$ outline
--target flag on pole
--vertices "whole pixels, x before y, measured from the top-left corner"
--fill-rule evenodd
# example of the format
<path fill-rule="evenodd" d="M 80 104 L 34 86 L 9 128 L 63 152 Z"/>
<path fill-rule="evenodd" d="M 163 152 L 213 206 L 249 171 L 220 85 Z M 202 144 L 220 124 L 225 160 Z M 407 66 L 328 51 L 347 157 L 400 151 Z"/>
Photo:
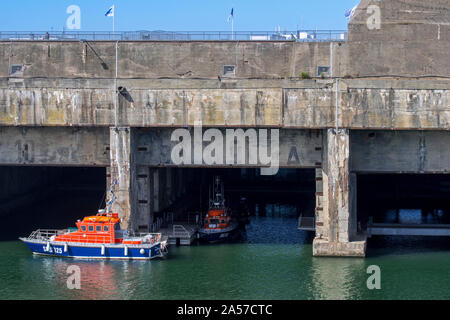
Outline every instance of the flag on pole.
<path fill-rule="evenodd" d="M 227 21 L 230 22 L 231 19 L 235 20 L 234 19 L 234 9 L 233 7 Z"/>
<path fill-rule="evenodd" d="M 355 6 L 351 9 L 350 9 L 345 12 L 345 17 L 348 19 L 346 20 L 350 20 L 352 18 L 356 11 L 357 7 L 357 5 Z"/>
<path fill-rule="evenodd" d="M 114 17 L 114 4 L 113 6 L 109 8 L 110 9 L 106 12 L 105 16 L 108 17 Z"/>

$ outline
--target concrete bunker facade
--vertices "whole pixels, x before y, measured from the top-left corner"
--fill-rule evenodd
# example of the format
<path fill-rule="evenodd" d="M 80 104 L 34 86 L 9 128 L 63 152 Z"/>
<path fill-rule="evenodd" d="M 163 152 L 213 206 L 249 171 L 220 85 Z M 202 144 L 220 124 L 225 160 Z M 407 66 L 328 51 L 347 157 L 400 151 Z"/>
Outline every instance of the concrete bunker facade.
<path fill-rule="evenodd" d="M 316 234 L 312 253 L 317 256 L 364 256 L 366 249 L 365 233 L 357 227 L 357 173 L 413 173 L 448 174 L 450 170 L 450 91 L 448 54 L 450 47 L 449 1 L 433 0 L 424 4 L 419 1 L 362 1 L 350 23 L 347 42 L 165 42 L 92 42 L 14 41 L 0 42 L 0 164 L 30 166 L 96 166 L 108 168 L 107 191 L 113 185 L 117 198 L 113 208 L 123 219 L 123 227 L 136 230 L 151 226 L 154 212 L 161 210 L 182 193 L 189 178 L 182 167 L 230 167 L 226 161 L 209 163 L 192 155 L 192 162 L 173 163 L 171 156 L 175 143 L 171 138 L 173 131 L 181 129 L 193 133 L 201 122 L 202 134 L 210 127 L 226 136 L 226 130 L 276 130 L 279 134 L 279 168 L 314 168 L 316 172 Z M 267 167 L 267 163 L 252 162 L 248 153 L 252 146 L 233 140 L 237 150 L 244 147 L 245 161 L 234 160 L 231 167 Z M 379 4 L 381 19 L 380 29 L 367 29 L 368 7 Z M 302 71 L 316 77 L 320 66 L 330 66 L 329 77 L 300 78 Z M 235 65 L 235 74 L 229 78 L 222 74 L 224 65 Z M 11 65 L 23 65 L 23 73 L 11 74 Z M 209 142 L 202 140 L 202 146 L 207 147 Z"/>

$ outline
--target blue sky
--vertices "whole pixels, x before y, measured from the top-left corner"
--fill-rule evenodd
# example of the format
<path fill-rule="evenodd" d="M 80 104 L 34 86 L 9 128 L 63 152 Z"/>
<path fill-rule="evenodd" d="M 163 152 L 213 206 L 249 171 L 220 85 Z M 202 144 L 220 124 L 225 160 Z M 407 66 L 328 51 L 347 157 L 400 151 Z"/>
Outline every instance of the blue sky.
<path fill-rule="evenodd" d="M 78 5 L 81 10 L 81 31 L 112 31 L 112 19 L 103 16 L 113 3 L 116 8 L 116 31 L 157 30 L 180 31 L 230 31 L 231 27 L 227 20 L 233 6 L 235 10 L 235 31 L 273 31 L 278 26 L 283 30 L 296 30 L 297 26 L 306 29 L 320 29 L 343 30 L 347 29 L 347 22 L 344 16 L 345 11 L 358 4 L 359 0 L 227 0 L 87 0 L 19 0 L 9 1 L 3 0 L 0 12 L 0 31 L 62 31 L 69 16 L 66 12 L 67 7 L 71 5 Z"/>

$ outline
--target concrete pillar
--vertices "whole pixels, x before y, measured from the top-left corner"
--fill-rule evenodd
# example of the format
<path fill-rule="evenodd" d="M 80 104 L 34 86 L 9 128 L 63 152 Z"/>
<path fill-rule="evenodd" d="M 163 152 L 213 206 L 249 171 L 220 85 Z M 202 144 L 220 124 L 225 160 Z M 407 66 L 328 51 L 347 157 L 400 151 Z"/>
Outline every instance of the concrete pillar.
<path fill-rule="evenodd" d="M 186 169 L 180 168 L 178 170 L 178 178 L 179 176 L 178 183 L 178 191 L 179 197 L 180 197 L 184 196 L 185 192 L 186 184 Z"/>
<path fill-rule="evenodd" d="M 154 172 L 158 169 L 150 168 L 149 169 L 149 210 L 150 214 L 149 221 L 149 228 L 151 228 L 154 221 L 154 211 L 155 213 L 154 204 L 155 185 L 154 178 Z M 152 231 L 151 229 L 149 230 Z"/>
<path fill-rule="evenodd" d="M 159 180 L 160 185 L 160 189 L 159 196 L 160 202 L 159 211 L 163 211 L 164 209 L 167 205 L 167 201 L 166 184 L 166 177 L 167 179 L 166 173 L 168 169 L 169 168 L 162 167 L 164 168 L 159 168 L 160 172 L 159 176 L 160 182 Z"/>
<path fill-rule="evenodd" d="M 156 212 L 160 211 L 160 185 L 160 169 L 154 169 L 153 172 L 153 184 L 152 193 L 153 207 L 153 211 Z"/>
<path fill-rule="evenodd" d="M 324 224 L 328 222 L 326 219 L 323 219 L 323 215 L 324 207 L 328 202 L 324 202 L 323 182 L 323 178 L 324 174 L 322 168 L 317 168 L 315 173 L 316 187 L 316 200 L 315 213 L 316 227 L 315 225 L 316 231 L 316 236 L 328 237 L 328 224 L 326 225 Z"/>
<path fill-rule="evenodd" d="M 357 177 L 355 173 L 350 173 L 350 181 L 349 188 L 350 186 L 349 194 L 350 200 L 349 198 L 350 204 L 350 213 L 349 218 L 350 216 L 349 225 L 349 236 L 352 241 L 355 240 L 359 239 L 358 236 L 358 229 L 357 225 L 358 221 L 357 212 Z"/>
<path fill-rule="evenodd" d="M 172 168 L 168 168 L 170 167 L 166 168 L 166 199 L 167 201 L 166 206 L 170 206 L 173 202 L 173 187 L 172 189 L 173 183 L 173 179 Z"/>
<path fill-rule="evenodd" d="M 136 204 L 133 192 L 133 182 L 136 181 L 136 168 L 134 164 L 133 155 L 132 151 L 134 146 L 133 129 L 128 127 L 123 127 L 119 128 L 110 128 L 110 186 L 112 186 L 116 199 L 111 208 L 112 212 L 118 213 L 122 220 L 121 224 L 121 228 L 131 230 L 134 226 L 132 222 L 132 218 L 133 214 L 136 209 Z M 108 202 L 111 196 L 108 189 Z"/>
<path fill-rule="evenodd" d="M 135 129 L 127 127 L 110 128 L 110 168 L 107 169 L 107 193 L 109 202 L 111 195 L 109 192 L 112 186 L 116 199 L 111 208 L 112 212 L 118 213 L 122 220 L 121 224 L 121 228 L 137 232 L 138 231 L 144 232 L 148 231 L 152 220 L 152 200 L 151 196 L 152 178 L 150 167 L 136 165 L 134 158 L 136 151 L 135 134 Z"/>
<path fill-rule="evenodd" d="M 136 196 L 135 201 L 137 201 L 137 208 L 135 214 L 135 218 L 131 221 L 135 221 L 137 225 L 132 226 L 133 229 L 142 232 L 148 232 L 150 229 L 150 225 L 153 221 L 151 206 L 151 175 L 150 168 L 146 166 L 136 166 L 136 192 L 134 193 Z"/>
<path fill-rule="evenodd" d="M 356 232 L 356 176 L 349 173 L 350 148 L 349 129 L 340 129 L 337 133 L 335 129 L 328 129 L 327 133 L 324 137 L 323 150 L 324 150 L 322 168 L 316 172 L 316 186 L 318 186 L 316 193 L 316 237 L 313 243 L 313 254 L 316 256 L 365 256 L 366 243 L 365 239 L 358 239 Z"/>
<path fill-rule="evenodd" d="M 106 202 L 107 204 L 110 199 L 111 195 L 110 196 L 111 182 L 111 167 L 107 167 L 106 170 Z"/>

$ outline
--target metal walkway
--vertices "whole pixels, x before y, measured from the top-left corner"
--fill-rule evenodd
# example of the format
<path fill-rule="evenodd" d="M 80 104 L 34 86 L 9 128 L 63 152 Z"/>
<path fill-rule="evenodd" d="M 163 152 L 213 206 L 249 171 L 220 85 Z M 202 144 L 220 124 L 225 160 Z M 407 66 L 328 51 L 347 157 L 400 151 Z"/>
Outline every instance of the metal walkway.
<path fill-rule="evenodd" d="M 301 215 L 300 214 L 298 228 L 299 230 L 308 231 L 315 231 L 315 217 L 304 217 Z"/>
<path fill-rule="evenodd" d="M 160 231 L 164 236 L 167 236 L 169 245 L 186 245 L 188 246 L 191 245 L 196 238 L 198 227 L 197 225 L 179 224 L 174 224 L 165 229 L 161 228 Z"/>
<path fill-rule="evenodd" d="M 0 41 L 101 41 L 283 41 L 314 42 L 347 41 L 347 30 L 307 30 L 285 31 L 238 31 L 234 32 L 226 31 L 165 31 L 161 30 L 151 31 L 144 31 L 121 32 L 67 31 L 62 32 L 46 31 L 0 31 Z"/>
<path fill-rule="evenodd" d="M 369 224 L 367 229 L 367 233 L 369 237 L 373 235 L 387 235 L 410 236 L 450 236 L 450 224 L 400 224 L 378 223 L 374 223 L 370 225 Z"/>

